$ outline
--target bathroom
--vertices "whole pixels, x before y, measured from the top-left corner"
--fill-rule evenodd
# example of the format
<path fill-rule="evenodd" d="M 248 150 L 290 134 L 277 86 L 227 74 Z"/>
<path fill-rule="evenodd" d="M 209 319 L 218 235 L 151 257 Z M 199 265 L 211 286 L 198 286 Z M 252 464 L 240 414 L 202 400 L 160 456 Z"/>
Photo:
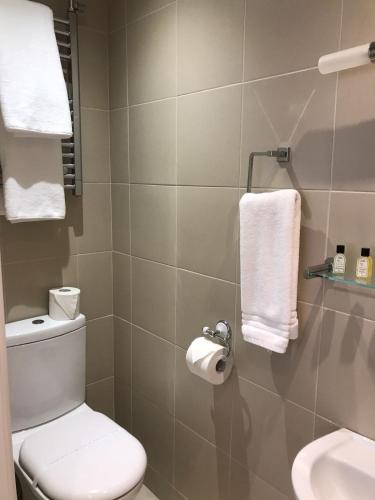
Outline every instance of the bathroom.
<path fill-rule="evenodd" d="M 375 333 L 374 282 L 361 283 L 353 279 L 326 279 L 326 259 L 335 256 L 337 245 L 345 245 L 347 273 L 353 274 L 363 247 L 375 252 L 375 173 L 373 157 L 375 130 L 375 66 L 368 64 L 322 75 L 317 66 L 322 56 L 372 42 L 375 31 L 375 2 L 371 0 L 88 0 L 72 5 L 77 23 L 80 106 L 74 112 L 80 121 L 82 193 L 65 190 L 66 217 L 61 220 L 14 223 L 0 216 L 0 241 L 4 316 L 0 322 L 0 500 L 23 498 L 18 484 L 16 495 L 11 444 L 4 325 L 49 314 L 49 289 L 71 286 L 80 289 L 80 311 L 86 318 L 85 404 L 109 417 L 143 444 L 148 464 L 138 496 L 47 495 L 34 498 L 114 500 L 120 498 L 143 500 L 366 500 L 372 498 L 342 471 L 310 479 L 327 484 L 315 486 L 315 496 L 299 495 L 291 473 L 297 454 L 310 443 L 344 429 L 375 441 Z M 254 196 L 286 189 L 299 193 L 301 201 L 300 243 L 292 264 L 298 265 L 297 308 L 299 333 L 282 354 L 245 341 L 241 327 L 240 200 L 249 189 Z M 223 384 L 212 384 L 190 372 L 186 360 L 188 348 L 207 326 L 211 334 L 222 319 L 230 324 L 233 366 Z M 253 152 L 277 151 L 285 147 L 291 156 L 285 164 L 271 157 L 255 157 L 248 187 L 249 155 Z M 38 0 L 52 9 L 54 18 L 66 19 L 71 0 Z M 282 245 L 271 243 L 273 262 L 280 261 L 280 275 L 287 259 Z M 329 475 L 338 479 L 332 491 L 327 487 Z M 257 270 L 258 287 L 263 289 L 261 268 Z M 0 42 L 0 109 L 2 60 Z M 0 27 L 2 6 L 11 0 L 0 0 Z M 271 248 L 263 247 L 266 262 Z M 268 286 L 265 262 L 264 289 Z M 342 476 L 349 478 L 345 487 L 340 480 Z M 375 485 L 375 472 L 369 481 Z"/>

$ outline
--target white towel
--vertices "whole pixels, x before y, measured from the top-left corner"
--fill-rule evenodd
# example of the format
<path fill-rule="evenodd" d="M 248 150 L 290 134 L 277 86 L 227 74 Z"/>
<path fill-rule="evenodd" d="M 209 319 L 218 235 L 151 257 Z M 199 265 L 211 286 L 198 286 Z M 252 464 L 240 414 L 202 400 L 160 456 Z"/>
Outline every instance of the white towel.
<path fill-rule="evenodd" d="M 4 199 L 6 217 L 11 223 L 53 219 L 63 219 L 65 215 L 65 203 L 63 183 L 63 173 L 61 143 L 59 139 L 29 138 L 19 138 L 5 130 L 0 119 L 0 160 L 2 168 Z"/>
<path fill-rule="evenodd" d="M 48 136 L 64 138 L 72 136 L 72 130 L 69 103 L 54 30 L 52 10 L 48 7 L 28 0 L 0 0 L 0 105 L 4 123 L 6 130 L 22 135 L 42 134 Z"/>
<path fill-rule="evenodd" d="M 298 322 L 296 310 L 301 210 L 300 194 L 294 190 L 282 190 L 271 193 L 253 194 L 245 194 L 240 201 L 240 244 L 241 280 L 242 333 L 245 340 L 249 342 L 279 353 L 285 353 L 289 340 L 298 337 Z"/>

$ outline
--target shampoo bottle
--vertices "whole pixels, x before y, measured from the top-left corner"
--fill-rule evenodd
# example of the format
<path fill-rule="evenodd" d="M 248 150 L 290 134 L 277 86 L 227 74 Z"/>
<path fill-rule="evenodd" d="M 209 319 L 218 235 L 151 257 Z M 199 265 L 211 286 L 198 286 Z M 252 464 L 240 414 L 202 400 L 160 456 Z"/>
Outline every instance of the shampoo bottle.
<path fill-rule="evenodd" d="M 373 263 L 372 258 L 370 255 L 370 248 L 362 248 L 361 252 L 361 256 L 357 260 L 356 273 L 356 277 L 360 279 L 366 280 L 370 280 L 372 276 Z"/>
<path fill-rule="evenodd" d="M 337 245 L 337 252 L 335 258 L 334 256 L 333 269 L 333 273 L 337 275 L 344 275 L 346 270 L 345 246 L 343 245 Z"/>

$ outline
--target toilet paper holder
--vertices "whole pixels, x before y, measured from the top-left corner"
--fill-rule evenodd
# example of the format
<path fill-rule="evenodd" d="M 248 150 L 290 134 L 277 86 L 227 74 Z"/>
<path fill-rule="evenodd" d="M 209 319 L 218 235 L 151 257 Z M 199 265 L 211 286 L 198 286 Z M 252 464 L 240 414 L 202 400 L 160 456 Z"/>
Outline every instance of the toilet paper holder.
<path fill-rule="evenodd" d="M 230 354 L 232 349 L 232 332 L 231 327 L 228 321 L 224 320 L 219 320 L 216 325 L 214 330 L 207 326 L 202 328 L 202 334 L 209 339 L 214 342 L 226 347 L 227 351 L 227 358 Z"/>

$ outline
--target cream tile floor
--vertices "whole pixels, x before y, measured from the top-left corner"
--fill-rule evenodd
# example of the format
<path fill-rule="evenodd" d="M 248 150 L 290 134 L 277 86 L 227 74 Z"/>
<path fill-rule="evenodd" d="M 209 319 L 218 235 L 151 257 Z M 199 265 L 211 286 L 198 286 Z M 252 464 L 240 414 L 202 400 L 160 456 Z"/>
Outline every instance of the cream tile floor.
<path fill-rule="evenodd" d="M 144 484 L 136 498 L 136 500 L 159 500 Z"/>

